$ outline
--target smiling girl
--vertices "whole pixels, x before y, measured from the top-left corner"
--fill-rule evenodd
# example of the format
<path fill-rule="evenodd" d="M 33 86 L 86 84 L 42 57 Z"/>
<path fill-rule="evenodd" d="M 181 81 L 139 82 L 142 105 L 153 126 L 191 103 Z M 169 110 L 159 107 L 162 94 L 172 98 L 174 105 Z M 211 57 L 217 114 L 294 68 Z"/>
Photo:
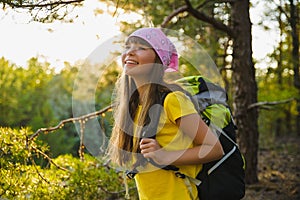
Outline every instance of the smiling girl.
<path fill-rule="evenodd" d="M 174 45 L 159 28 L 142 28 L 132 33 L 127 39 L 125 43 L 125 49 L 122 55 L 123 72 L 117 83 L 116 100 L 116 105 L 114 113 L 115 121 L 113 129 L 108 152 L 113 162 L 130 169 L 139 167 L 135 178 L 140 200 L 152 199 L 150 200 L 197 199 L 197 187 L 187 179 L 183 179 L 176 176 L 174 172 L 162 169 L 157 166 L 175 165 L 179 167 L 179 171 L 188 176 L 195 178 L 197 174 L 201 169 L 201 164 L 221 158 L 223 154 L 223 149 L 217 138 L 202 120 L 196 110 L 193 103 L 186 92 L 179 86 L 175 84 L 171 84 L 164 81 L 164 72 L 178 71 L 178 56 Z M 150 127 L 155 119 L 159 120 L 156 133 L 152 133 L 145 127 Z M 155 109 L 159 106 L 163 106 L 160 113 Z M 153 162 L 146 162 L 150 160 Z"/>

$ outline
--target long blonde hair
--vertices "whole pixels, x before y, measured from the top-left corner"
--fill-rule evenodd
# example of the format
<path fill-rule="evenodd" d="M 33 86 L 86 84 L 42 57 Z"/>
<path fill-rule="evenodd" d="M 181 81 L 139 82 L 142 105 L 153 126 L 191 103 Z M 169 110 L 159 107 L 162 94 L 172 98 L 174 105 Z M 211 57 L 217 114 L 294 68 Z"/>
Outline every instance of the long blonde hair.
<path fill-rule="evenodd" d="M 168 84 L 163 80 L 164 74 L 164 68 L 158 56 L 156 54 L 156 59 L 150 75 L 150 80 L 148 84 L 142 86 L 145 91 L 145 96 L 142 97 L 143 101 L 139 102 L 139 94 L 134 79 L 123 72 L 118 80 L 116 84 L 116 92 L 114 114 L 115 123 L 113 127 L 108 149 L 108 154 L 112 162 L 116 163 L 122 166 L 132 159 L 132 153 L 140 153 L 138 142 L 140 140 L 141 136 L 142 127 L 150 122 L 149 111 L 152 105 L 161 103 L 161 94 L 176 90 L 184 90 L 176 84 Z M 137 122 L 138 127 L 137 134 L 133 134 L 134 128 L 134 121 L 139 104 L 141 103 L 142 109 L 138 117 Z M 139 38 L 131 37 L 134 38 L 134 42 L 145 44 L 144 40 Z M 146 43 L 150 48 L 151 44 Z"/>

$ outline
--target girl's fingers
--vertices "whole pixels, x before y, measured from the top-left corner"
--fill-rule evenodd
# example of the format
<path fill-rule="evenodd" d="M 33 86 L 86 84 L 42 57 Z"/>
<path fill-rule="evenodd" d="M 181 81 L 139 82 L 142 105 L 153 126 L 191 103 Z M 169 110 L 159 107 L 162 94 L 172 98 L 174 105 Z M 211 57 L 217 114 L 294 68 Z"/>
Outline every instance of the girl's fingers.
<path fill-rule="evenodd" d="M 154 144 L 153 140 L 155 139 L 143 138 L 140 143 L 140 148 L 143 149 L 148 148 L 154 145 Z"/>
<path fill-rule="evenodd" d="M 161 165 L 165 164 L 164 162 L 166 159 L 166 155 L 167 157 L 166 151 L 163 150 L 157 141 L 157 140 L 149 138 L 144 138 L 140 141 L 140 145 L 141 153 L 144 157 L 144 158 L 151 159 L 156 163 Z"/>
<path fill-rule="evenodd" d="M 141 138 L 140 144 L 145 144 L 155 141 L 155 139 L 147 138 L 143 138 L 142 140 Z"/>
<path fill-rule="evenodd" d="M 155 151 L 159 149 L 160 147 L 155 139 L 145 138 L 143 138 L 140 143 L 140 145 L 141 153 L 143 154 Z"/>
<path fill-rule="evenodd" d="M 152 152 L 156 150 L 156 149 L 153 145 L 149 144 L 144 144 L 146 145 L 142 145 L 140 146 L 141 152 L 142 153 Z"/>

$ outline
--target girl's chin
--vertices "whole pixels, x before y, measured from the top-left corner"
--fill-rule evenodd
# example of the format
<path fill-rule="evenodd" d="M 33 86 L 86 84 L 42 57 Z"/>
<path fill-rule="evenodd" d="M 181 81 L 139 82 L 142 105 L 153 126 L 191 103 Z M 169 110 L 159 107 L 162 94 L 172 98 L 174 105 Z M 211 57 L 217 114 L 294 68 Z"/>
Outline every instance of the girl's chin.
<path fill-rule="evenodd" d="M 125 73 L 129 75 L 129 74 L 133 74 L 140 73 L 142 69 L 137 66 L 133 66 L 131 65 L 127 66 L 125 65 L 124 67 Z"/>
<path fill-rule="evenodd" d="M 129 67 L 125 66 L 124 69 L 124 71 L 126 75 L 129 75 L 133 72 L 137 70 L 134 70 L 134 67 Z"/>
<path fill-rule="evenodd" d="M 152 64 L 150 65 L 134 65 L 136 66 L 132 65 L 130 65 L 126 66 L 128 65 L 123 66 L 123 69 L 126 75 L 132 76 L 137 75 L 146 75 L 150 73 L 152 70 L 153 66 Z"/>

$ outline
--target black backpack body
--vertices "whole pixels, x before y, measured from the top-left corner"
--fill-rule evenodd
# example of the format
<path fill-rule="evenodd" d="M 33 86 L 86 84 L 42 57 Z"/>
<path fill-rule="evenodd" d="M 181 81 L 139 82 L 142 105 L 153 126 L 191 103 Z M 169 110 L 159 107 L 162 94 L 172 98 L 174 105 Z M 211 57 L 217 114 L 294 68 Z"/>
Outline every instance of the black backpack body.
<path fill-rule="evenodd" d="M 242 156 L 237 146 L 231 142 L 222 134 L 220 134 L 219 139 L 221 143 L 226 157 L 226 155 L 230 154 L 219 166 L 212 171 L 209 171 L 221 160 L 219 160 L 204 164 L 202 170 L 198 174 L 196 178 L 201 180 L 201 184 L 197 186 L 198 191 L 198 195 L 201 200 L 238 200 L 243 198 L 245 194 L 245 184 L 244 179 L 245 175 L 244 166 L 244 161 Z M 226 127 L 222 129 L 228 136 L 235 132 L 235 128 L 232 122 Z"/>

